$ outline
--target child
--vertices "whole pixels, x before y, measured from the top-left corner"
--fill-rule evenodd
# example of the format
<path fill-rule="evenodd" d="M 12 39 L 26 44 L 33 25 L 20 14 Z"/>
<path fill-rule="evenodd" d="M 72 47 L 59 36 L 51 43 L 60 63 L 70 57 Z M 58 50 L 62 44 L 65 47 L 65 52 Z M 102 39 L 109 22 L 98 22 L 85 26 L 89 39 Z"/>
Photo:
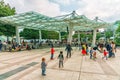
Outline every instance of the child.
<path fill-rule="evenodd" d="M 58 57 L 59 61 L 59 69 L 62 65 L 63 68 L 63 59 L 64 61 L 63 51 L 60 51 L 60 53 Z"/>
<path fill-rule="evenodd" d="M 103 53 L 104 54 L 104 58 L 103 56 L 102 59 L 106 58 L 107 61 L 107 51 L 105 49 Z"/>
<path fill-rule="evenodd" d="M 52 45 L 51 50 L 51 58 L 49 59 L 53 60 L 54 53 L 55 51 Z"/>
<path fill-rule="evenodd" d="M 47 64 L 45 62 L 45 58 L 42 58 L 41 66 L 42 72 L 42 76 L 46 76 L 45 71 L 46 73 L 46 68 Z"/>
<path fill-rule="evenodd" d="M 93 49 L 91 46 L 90 55 L 90 59 L 92 59 Z"/>
<path fill-rule="evenodd" d="M 96 58 L 96 51 L 93 51 L 93 60 L 97 59 Z"/>
<path fill-rule="evenodd" d="M 89 51 L 89 47 L 87 45 L 86 51 L 86 55 L 88 55 Z"/>
<path fill-rule="evenodd" d="M 83 47 L 82 50 L 82 55 L 86 55 L 86 51 Z"/>

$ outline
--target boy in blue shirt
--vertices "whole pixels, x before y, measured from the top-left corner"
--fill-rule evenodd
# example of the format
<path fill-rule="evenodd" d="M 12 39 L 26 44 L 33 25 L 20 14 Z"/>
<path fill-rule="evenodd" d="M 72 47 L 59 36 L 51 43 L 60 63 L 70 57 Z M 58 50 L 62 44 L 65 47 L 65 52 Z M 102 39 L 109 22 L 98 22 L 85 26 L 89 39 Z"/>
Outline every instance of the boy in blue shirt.
<path fill-rule="evenodd" d="M 46 73 L 46 68 L 47 64 L 45 62 L 45 58 L 42 58 L 41 66 L 42 72 L 42 76 L 46 76 L 45 71 Z"/>

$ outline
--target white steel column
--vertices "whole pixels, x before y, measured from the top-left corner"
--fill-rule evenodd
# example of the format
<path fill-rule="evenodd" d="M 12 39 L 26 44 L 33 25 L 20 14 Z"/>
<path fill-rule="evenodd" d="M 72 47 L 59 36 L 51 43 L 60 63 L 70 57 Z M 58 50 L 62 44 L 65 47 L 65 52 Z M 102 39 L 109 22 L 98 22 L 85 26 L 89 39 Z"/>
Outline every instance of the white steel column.
<path fill-rule="evenodd" d="M 20 44 L 20 40 L 19 31 L 18 25 L 16 28 L 16 40 L 18 44 Z"/>
<path fill-rule="evenodd" d="M 96 41 L 96 37 L 97 31 L 95 28 L 93 31 L 93 37 L 92 46 L 95 46 Z"/>
<path fill-rule="evenodd" d="M 92 46 L 95 46 L 96 40 L 97 29 L 94 29 L 93 32 L 93 39 Z M 98 21 L 98 17 L 95 17 L 95 21 L 97 22 Z"/>
<path fill-rule="evenodd" d="M 61 32 L 59 30 L 59 40 L 61 43 Z"/>
<path fill-rule="evenodd" d="M 39 30 L 39 42 L 41 42 L 42 37 L 41 30 Z"/>
<path fill-rule="evenodd" d="M 71 44 L 72 42 L 72 38 L 73 28 L 72 24 L 70 24 L 69 29 L 68 41 L 67 42 Z"/>

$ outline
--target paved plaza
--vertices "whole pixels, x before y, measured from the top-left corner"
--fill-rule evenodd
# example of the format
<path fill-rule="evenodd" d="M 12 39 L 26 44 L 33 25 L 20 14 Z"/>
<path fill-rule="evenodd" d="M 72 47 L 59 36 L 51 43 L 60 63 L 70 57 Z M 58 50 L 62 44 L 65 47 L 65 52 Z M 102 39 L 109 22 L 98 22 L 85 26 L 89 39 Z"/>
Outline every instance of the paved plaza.
<path fill-rule="evenodd" d="M 107 60 L 102 60 L 102 58 L 103 54 L 98 52 L 97 53 L 97 57 L 96 61 L 89 59 L 89 55 L 85 56 L 82 56 L 80 51 L 78 49 L 74 48 L 73 49 L 71 58 L 65 58 L 64 63 L 64 68 L 58 68 L 58 61 L 57 57 L 60 51 L 62 50 L 64 54 L 64 57 L 66 57 L 66 53 L 65 48 L 55 48 L 55 51 L 54 60 L 50 60 L 50 49 L 48 48 L 44 49 L 39 49 L 27 51 L 13 52 L 0 52 L 0 80 L 120 80 L 120 49 L 117 49 L 116 57 L 114 58 L 110 58 Z M 41 67 L 40 69 L 41 60 L 42 56 L 46 58 L 47 66 L 46 76 L 41 76 Z"/>

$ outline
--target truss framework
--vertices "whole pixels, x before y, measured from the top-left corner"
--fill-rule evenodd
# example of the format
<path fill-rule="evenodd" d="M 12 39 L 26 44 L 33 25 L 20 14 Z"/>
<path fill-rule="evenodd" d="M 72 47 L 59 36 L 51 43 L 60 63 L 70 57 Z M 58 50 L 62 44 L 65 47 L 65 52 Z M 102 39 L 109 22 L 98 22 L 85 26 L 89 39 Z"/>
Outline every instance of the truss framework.
<path fill-rule="evenodd" d="M 99 22 L 96 20 L 91 20 L 87 18 L 87 17 L 83 15 L 78 15 L 74 10 L 72 13 L 65 15 L 54 17 L 49 17 L 36 12 L 31 11 L 29 12 L 24 13 L 11 16 L 5 17 L 1 17 L 0 20 L 1 21 L 5 23 L 11 24 L 20 28 L 26 28 L 40 30 L 49 30 L 53 31 L 51 30 L 58 31 L 67 31 L 67 27 L 68 27 L 68 29 L 71 24 L 73 25 L 72 28 L 73 26 L 73 31 L 87 31 L 92 30 L 98 28 L 103 28 L 111 26 L 112 24 L 104 22 Z"/>

